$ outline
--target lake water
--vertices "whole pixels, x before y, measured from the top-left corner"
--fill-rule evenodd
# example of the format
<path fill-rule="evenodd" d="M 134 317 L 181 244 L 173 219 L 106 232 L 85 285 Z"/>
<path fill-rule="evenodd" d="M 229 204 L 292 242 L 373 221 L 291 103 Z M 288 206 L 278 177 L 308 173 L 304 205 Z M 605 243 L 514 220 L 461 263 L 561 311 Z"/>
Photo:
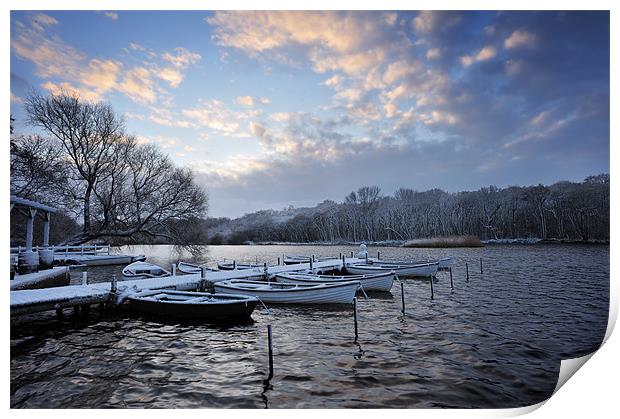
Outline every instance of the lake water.
<path fill-rule="evenodd" d="M 214 408 L 452 408 L 485 408 L 518 407 L 537 403 L 549 397 L 555 388 L 561 359 L 580 357 L 597 349 L 604 336 L 608 318 L 610 269 L 609 246 L 563 245 L 495 245 L 474 249 L 431 249 L 369 248 L 370 254 L 390 258 L 436 258 L 452 254 L 455 258 L 452 291 L 448 272 L 439 273 L 434 286 L 435 299 L 431 300 L 429 281 L 405 280 L 406 314 L 401 313 L 401 287 L 395 283 L 390 293 L 373 294 L 359 300 L 359 340 L 354 341 L 352 306 L 311 307 L 283 306 L 256 307 L 252 323 L 226 326 L 164 324 L 120 311 L 104 314 L 93 308 L 87 317 L 65 316 L 61 318 L 50 312 L 11 321 L 11 408 L 141 407 Z M 220 259 L 275 263 L 283 254 L 328 255 L 358 251 L 356 246 L 208 246 L 198 256 L 176 251 L 172 246 L 136 246 L 119 249 L 121 253 L 147 254 L 148 260 L 167 268 L 178 259 L 212 263 Z M 268 373 L 267 325 L 273 325 L 275 376 L 267 386 L 263 381 Z M 89 268 L 90 281 L 107 281 L 114 272 L 120 278 L 121 267 Z M 79 284 L 81 272 L 72 272 L 72 281 Z M 469 265 L 470 281 L 466 282 L 465 262 Z M 484 273 L 480 274 L 480 257 Z"/>

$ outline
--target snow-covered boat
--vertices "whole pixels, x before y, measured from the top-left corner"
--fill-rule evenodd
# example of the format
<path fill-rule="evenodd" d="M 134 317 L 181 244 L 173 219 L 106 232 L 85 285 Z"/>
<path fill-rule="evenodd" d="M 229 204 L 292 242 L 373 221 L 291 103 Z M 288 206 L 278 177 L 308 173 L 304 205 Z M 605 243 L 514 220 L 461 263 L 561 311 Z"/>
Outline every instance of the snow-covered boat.
<path fill-rule="evenodd" d="M 262 268 L 265 266 L 261 264 L 242 264 L 234 262 L 230 262 L 232 263 L 218 263 L 218 266 L 217 264 L 219 270 L 241 270 L 245 269 Z"/>
<path fill-rule="evenodd" d="M 328 304 L 351 303 L 360 284 L 358 281 L 350 281 L 334 284 L 288 284 L 277 282 L 271 282 L 244 280 L 228 280 L 215 283 L 214 287 L 217 293 L 228 293 L 240 295 L 248 295 L 257 297 L 265 303 L 304 304 Z"/>
<path fill-rule="evenodd" d="M 438 270 L 449 270 L 453 263 L 453 257 L 447 257 L 442 259 L 434 260 L 378 260 L 369 260 L 368 263 L 370 265 L 377 265 L 375 264 L 384 265 L 415 265 L 425 263 L 438 263 Z"/>
<path fill-rule="evenodd" d="M 284 256 L 283 263 L 286 265 L 296 264 L 303 263 L 309 263 L 311 257 L 307 256 L 299 255 L 295 255 L 291 256 Z"/>
<path fill-rule="evenodd" d="M 181 272 L 185 274 L 196 274 L 197 272 L 199 275 L 204 267 L 206 271 L 216 271 L 216 269 L 214 269 L 207 267 L 187 262 L 179 261 L 177 265 L 177 269 Z"/>
<path fill-rule="evenodd" d="M 397 276 L 422 277 L 427 277 L 431 275 L 435 275 L 439 266 L 438 262 L 431 262 L 407 265 L 380 264 L 375 262 L 371 264 L 355 264 L 346 266 L 346 271 L 351 274 L 376 274 L 376 273 L 393 271 Z"/>
<path fill-rule="evenodd" d="M 145 262 L 139 261 L 128 265 L 122 270 L 122 274 L 124 279 L 141 279 L 156 278 L 170 276 L 171 273 L 157 265 Z"/>
<path fill-rule="evenodd" d="M 249 317 L 254 310 L 258 300 L 254 297 L 242 295 L 223 294 L 166 290 L 145 290 L 127 297 L 131 307 L 142 312 L 154 315 L 186 319 L 201 319 L 207 321 L 222 321 Z"/>
<path fill-rule="evenodd" d="M 390 291 L 392 287 L 395 276 L 393 271 L 367 275 L 332 276 L 330 275 L 319 275 L 304 273 L 280 273 L 276 275 L 276 280 L 283 283 L 304 284 L 318 284 L 322 283 L 329 284 L 334 284 L 352 281 L 359 281 L 362 289 L 366 291 Z"/>
<path fill-rule="evenodd" d="M 311 256 L 298 255 L 290 256 L 286 256 L 285 254 L 283 261 L 284 264 L 287 265 L 303 263 L 309 263 L 311 259 Z M 334 257 L 328 257 L 323 256 L 319 257 L 315 257 L 314 261 L 317 262 L 336 259 L 338 258 Z"/>

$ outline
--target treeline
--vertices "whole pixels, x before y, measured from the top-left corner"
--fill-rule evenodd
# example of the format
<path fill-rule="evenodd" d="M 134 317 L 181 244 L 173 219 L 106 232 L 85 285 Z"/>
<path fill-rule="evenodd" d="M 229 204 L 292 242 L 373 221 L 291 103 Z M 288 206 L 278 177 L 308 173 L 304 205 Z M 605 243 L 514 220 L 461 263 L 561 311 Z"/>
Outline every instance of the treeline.
<path fill-rule="evenodd" d="M 209 229 L 210 242 L 214 244 L 275 241 L 282 242 L 308 242 L 408 240 L 418 238 L 457 235 L 475 235 L 483 239 L 504 239 L 525 238 L 558 239 L 584 241 L 610 239 L 610 179 L 608 173 L 588 177 L 581 183 L 563 181 L 549 186 L 540 185 L 524 187 L 514 186 L 503 188 L 491 186 L 475 191 L 450 193 L 437 189 L 422 192 L 405 188 L 398 189 L 393 196 L 383 196 L 379 187 L 364 186 L 346 196 L 343 203 L 326 201 L 317 206 L 315 211 L 306 211 L 281 222 L 272 210 L 245 215 L 242 229 L 236 220 L 212 219 L 203 225 Z"/>

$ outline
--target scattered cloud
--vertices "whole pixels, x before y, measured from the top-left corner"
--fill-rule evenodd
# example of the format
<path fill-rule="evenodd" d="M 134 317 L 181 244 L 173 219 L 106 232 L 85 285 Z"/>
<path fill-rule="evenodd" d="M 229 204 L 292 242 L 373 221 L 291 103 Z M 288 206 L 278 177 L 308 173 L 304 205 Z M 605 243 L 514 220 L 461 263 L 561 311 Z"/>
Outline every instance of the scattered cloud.
<path fill-rule="evenodd" d="M 504 40 L 504 47 L 507 49 L 512 49 L 522 47 L 531 47 L 535 45 L 537 40 L 536 35 L 523 29 L 520 29 L 513 32 L 509 37 Z"/>
<path fill-rule="evenodd" d="M 112 20 L 118 20 L 119 15 L 115 12 L 114 12 L 108 11 L 110 12 L 104 12 L 103 15 Z"/>
<path fill-rule="evenodd" d="M 461 62 L 464 67 L 468 67 L 477 62 L 486 61 L 496 56 L 497 52 L 496 48 L 493 46 L 486 46 L 474 54 L 470 55 L 463 56 L 460 58 Z"/>

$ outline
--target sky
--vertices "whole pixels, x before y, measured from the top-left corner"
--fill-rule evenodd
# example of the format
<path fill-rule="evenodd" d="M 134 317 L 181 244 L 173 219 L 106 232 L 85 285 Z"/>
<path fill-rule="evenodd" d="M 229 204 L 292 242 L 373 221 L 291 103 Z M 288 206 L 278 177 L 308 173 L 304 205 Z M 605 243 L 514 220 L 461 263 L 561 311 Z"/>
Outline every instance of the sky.
<path fill-rule="evenodd" d="M 36 132 L 26 121 L 22 101 L 34 90 L 45 93 L 77 92 L 83 100 L 108 102 L 125 118 L 127 130 L 142 143 L 156 143 L 180 166 L 191 167 L 209 195 L 209 216 L 235 217 L 261 209 L 312 206 L 328 198 L 340 202 L 351 191 L 365 185 L 378 185 L 386 195 L 401 187 L 423 190 L 439 188 L 452 192 L 489 186 L 551 184 L 561 180 L 580 181 L 589 175 L 610 171 L 609 13 L 605 12 L 383 11 L 359 12 L 317 11 L 212 12 L 206 11 L 11 11 L 10 104 L 17 134 Z"/>

